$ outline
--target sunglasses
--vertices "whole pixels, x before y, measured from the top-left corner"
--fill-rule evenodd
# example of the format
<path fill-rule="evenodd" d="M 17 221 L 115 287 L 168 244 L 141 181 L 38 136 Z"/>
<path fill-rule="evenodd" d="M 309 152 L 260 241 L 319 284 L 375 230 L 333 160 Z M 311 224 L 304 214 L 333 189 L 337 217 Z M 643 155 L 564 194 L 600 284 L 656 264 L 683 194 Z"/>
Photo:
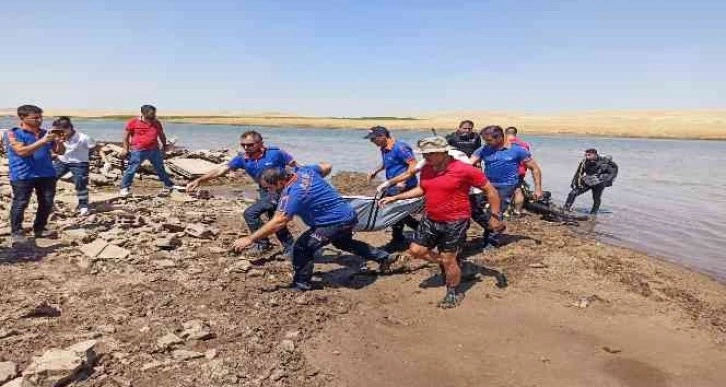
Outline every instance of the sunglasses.
<path fill-rule="evenodd" d="M 240 146 L 243 148 L 250 148 L 258 144 L 258 142 L 253 142 L 255 143 L 240 143 Z"/>

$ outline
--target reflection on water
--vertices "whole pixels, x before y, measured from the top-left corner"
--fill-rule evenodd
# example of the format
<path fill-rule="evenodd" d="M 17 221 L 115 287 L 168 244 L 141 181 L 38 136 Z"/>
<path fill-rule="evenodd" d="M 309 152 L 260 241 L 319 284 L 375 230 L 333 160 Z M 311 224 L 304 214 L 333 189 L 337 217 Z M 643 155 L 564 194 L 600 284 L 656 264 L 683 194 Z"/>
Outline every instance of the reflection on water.
<path fill-rule="evenodd" d="M 726 142 L 568 137 L 538 137 L 526 135 L 526 128 L 522 128 L 522 138 L 532 143 L 535 158 L 542 167 L 545 189 L 552 191 L 554 199 L 563 202 L 569 190 L 570 181 L 584 149 L 594 146 L 603 154 L 611 155 L 621 168 L 614 186 L 604 190 L 602 212 L 594 232 L 609 242 L 632 247 L 656 254 L 726 280 L 726 260 L 721 250 L 726 246 L 722 239 L 726 228 L 726 169 L 717 167 L 726 152 Z M 268 142 L 290 151 L 302 163 L 325 161 L 333 163 L 335 170 L 369 171 L 379 162 L 379 155 L 374 146 L 363 138 L 366 130 L 343 130 L 276 128 L 258 128 Z M 166 124 L 167 136 L 179 138 L 179 144 L 194 149 L 236 148 L 239 134 L 250 127 L 216 125 Z M 124 124 L 120 121 L 85 121 L 76 121 L 78 128 L 99 139 L 120 141 Z M 428 131 L 401 131 L 394 134 L 413 145 L 419 137 L 430 135 Z M 587 210 L 591 204 L 590 193 L 578 197 L 575 208 Z M 0 118 L 0 127 L 8 127 L 14 121 Z"/>

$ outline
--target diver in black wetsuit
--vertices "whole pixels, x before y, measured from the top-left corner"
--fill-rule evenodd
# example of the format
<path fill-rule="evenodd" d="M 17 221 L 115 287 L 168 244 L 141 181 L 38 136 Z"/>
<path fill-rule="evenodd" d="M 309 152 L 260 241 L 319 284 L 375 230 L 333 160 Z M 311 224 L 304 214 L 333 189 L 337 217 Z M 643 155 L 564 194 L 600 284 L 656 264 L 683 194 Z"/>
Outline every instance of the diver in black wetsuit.
<path fill-rule="evenodd" d="M 564 208 L 565 211 L 570 211 L 576 197 L 592 189 L 593 205 L 590 212 L 593 215 L 598 213 L 600 207 L 602 194 L 605 188 L 611 186 L 618 173 L 618 166 L 610 157 L 598 155 L 596 149 L 590 148 L 585 151 L 585 157 L 580 163 L 576 171 L 571 184 L 572 189 L 567 198 Z"/>

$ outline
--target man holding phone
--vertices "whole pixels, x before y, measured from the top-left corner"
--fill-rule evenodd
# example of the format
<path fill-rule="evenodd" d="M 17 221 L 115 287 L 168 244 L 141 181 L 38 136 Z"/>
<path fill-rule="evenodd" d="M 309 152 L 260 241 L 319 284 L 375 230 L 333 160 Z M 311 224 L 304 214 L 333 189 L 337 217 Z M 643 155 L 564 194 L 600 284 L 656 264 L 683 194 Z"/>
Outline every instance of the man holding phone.
<path fill-rule="evenodd" d="M 41 129 L 43 110 L 35 105 L 22 105 L 16 111 L 21 124 L 5 132 L 3 142 L 6 146 L 9 161 L 10 179 L 13 195 L 11 210 L 11 241 L 13 245 L 22 243 L 26 241 L 22 225 L 25 211 L 29 204 L 32 193 L 35 191 L 38 199 L 38 206 L 33 228 L 35 238 L 47 236 L 46 225 L 53 208 L 56 186 L 56 173 L 52 159 L 52 153 L 59 154 L 65 153 L 65 147 L 58 132 L 51 132 Z"/>

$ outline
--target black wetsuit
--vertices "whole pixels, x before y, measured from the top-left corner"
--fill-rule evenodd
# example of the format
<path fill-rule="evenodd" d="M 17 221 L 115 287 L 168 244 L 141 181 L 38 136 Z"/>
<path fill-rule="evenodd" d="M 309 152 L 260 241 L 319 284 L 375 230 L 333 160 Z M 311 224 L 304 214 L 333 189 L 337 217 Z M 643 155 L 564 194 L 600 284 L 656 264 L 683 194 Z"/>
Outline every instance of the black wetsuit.
<path fill-rule="evenodd" d="M 590 213 L 595 215 L 599 210 L 602 194 L 605 188 L 611 186 L 618 173 L 618 165 L 608 157 L 598 156 L 598 158 L 591 161 L 584 159 L 579 165 L 576 171 L 571 184 L 572 189 L 567 198 L 564 209 L 569 211 L 574 202 L 576 197 L 592 189 L 593 204 Z"/>

